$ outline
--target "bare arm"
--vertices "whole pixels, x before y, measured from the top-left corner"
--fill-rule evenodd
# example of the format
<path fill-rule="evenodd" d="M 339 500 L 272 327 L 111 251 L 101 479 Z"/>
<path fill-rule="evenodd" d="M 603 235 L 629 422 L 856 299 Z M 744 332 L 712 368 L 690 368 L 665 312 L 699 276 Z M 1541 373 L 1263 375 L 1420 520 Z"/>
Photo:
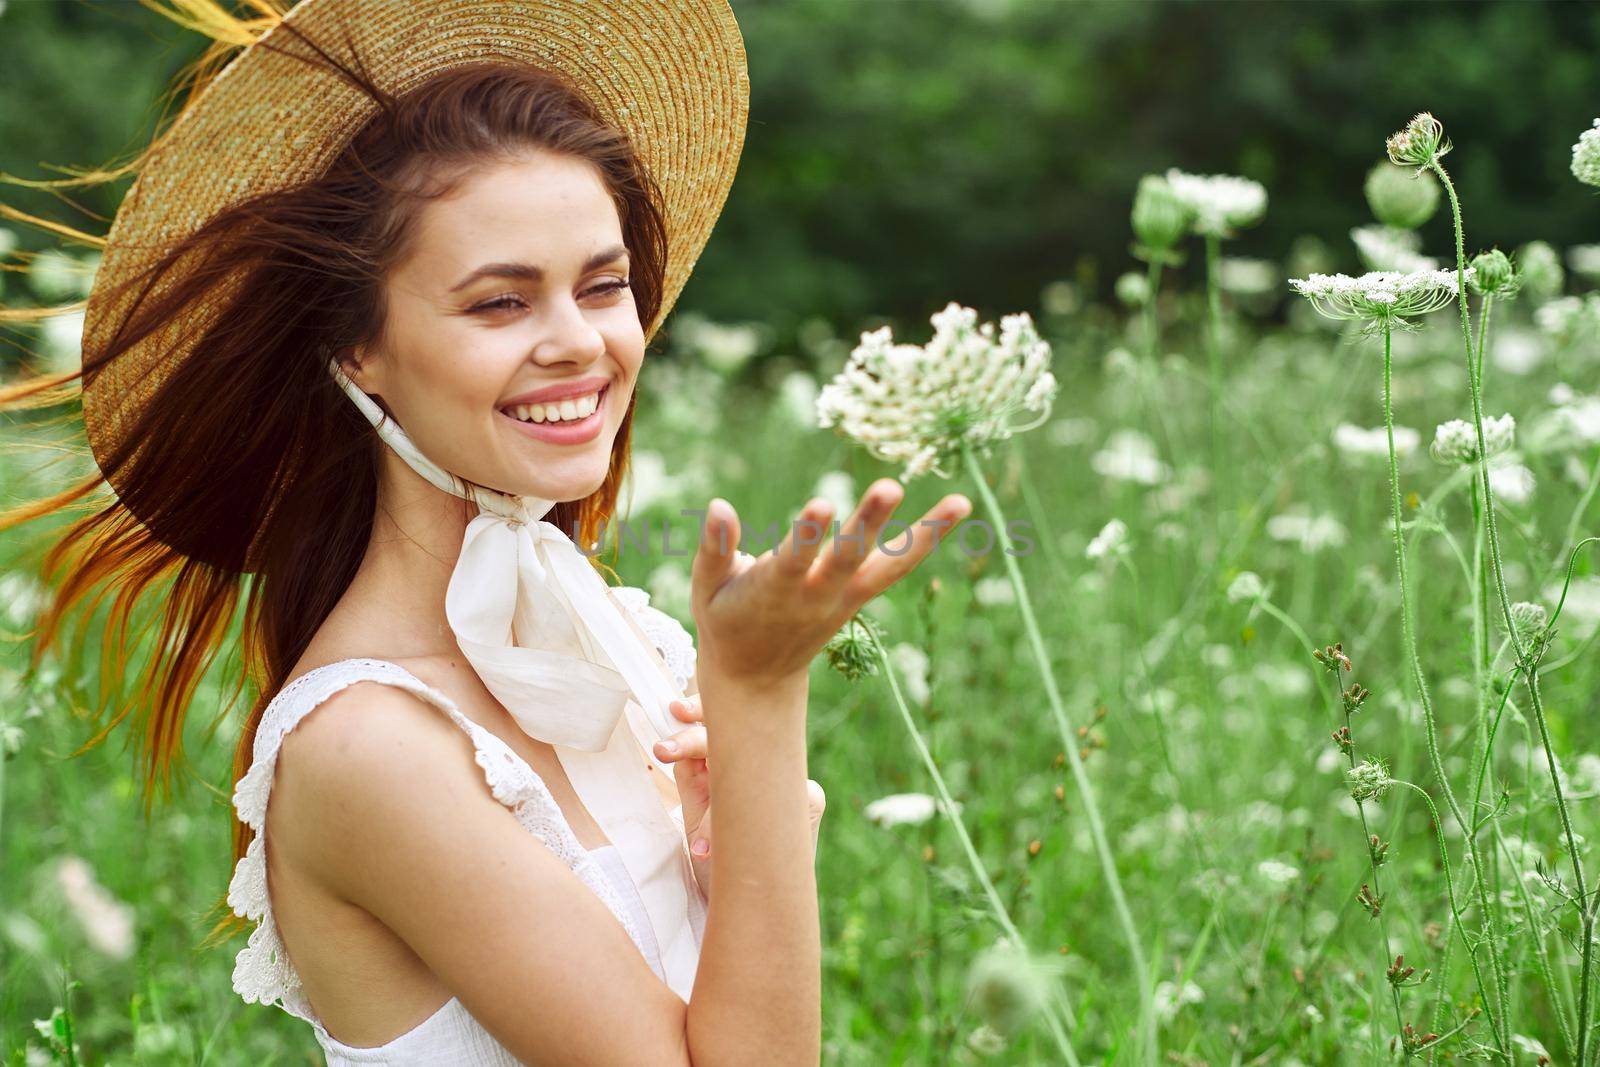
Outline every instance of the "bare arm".
<path fill-rule="evenodd" d="M 796 537 L 757 560 L 733 558 L 738 522 L 727 502 L 713 501 L 695 569 L 695 609 L 701 635 L 698 678 L 710 751 L 711 788 L 717 807 L 716 879 L 691 1000 L 687 1005 L 656 977 L 609 909 L 488 792 L 466 736 L 423 700 L 393 687 L 361 682 L 327 700 L 284 741 L 268 830 L 278 859 L 314 874 L 327 891 L 364 909 L 396 933 L 508 1051 L 533 1065 L 706 1067 L 816 1064 L 820 1057 L 820 945 L 805 747 L 806 667 L 823 644 L 861 604 L 914 567 L 933 546 L 927 529 L 915 527 L 897 541 L 911 550 L 853 555 L 848 547 L 818 561 L 819 545 L 795 546 Z M 861 528 L 870 545 L 899 501 L 887 478 L 874 485 L 846 529 Z M 927 514 L 949 520 L 971 510 L 964 498 L 953 495 Z M 726 554 L 715 546 L 723 522 L 733 531 Z M 827 503 L 814 500 L 801 515 L 828 517 Z"/>

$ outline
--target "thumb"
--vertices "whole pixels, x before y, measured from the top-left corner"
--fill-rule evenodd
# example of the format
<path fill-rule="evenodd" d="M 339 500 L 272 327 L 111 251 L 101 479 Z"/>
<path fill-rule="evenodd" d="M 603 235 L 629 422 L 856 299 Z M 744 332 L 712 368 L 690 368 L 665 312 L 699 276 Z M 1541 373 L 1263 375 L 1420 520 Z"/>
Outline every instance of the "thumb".
<path fill-rule="evenodd" d="M 700 541 L 691 566 L 691 598 L 698 607 L 704 605 L 727 578 L 733 569 L 740 536 L 740 529 L 737 515 L 731 504 L 722 498 L 713 498 L 708 504 Z"/>

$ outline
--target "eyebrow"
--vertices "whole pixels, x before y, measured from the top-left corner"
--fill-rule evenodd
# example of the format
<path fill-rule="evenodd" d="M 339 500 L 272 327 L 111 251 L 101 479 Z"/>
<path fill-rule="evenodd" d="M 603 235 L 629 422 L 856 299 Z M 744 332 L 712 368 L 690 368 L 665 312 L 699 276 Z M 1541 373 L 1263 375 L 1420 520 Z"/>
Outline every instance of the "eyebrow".
<path fill-rule="evenodd" d="M 466 287 L 476 280 L 487 276 L 513 278 L 534 282 L 542 281 L 545 275 L 544 268 L 530 264 L 518 262 L 496 262 L 482 265 L 475 269 L 448 291 L 454 293 Z M 581 267 L 580 273 L 587 273 L 628 255 L 626 247 L 619 244 L 603 250 L 591 256 Z"/>

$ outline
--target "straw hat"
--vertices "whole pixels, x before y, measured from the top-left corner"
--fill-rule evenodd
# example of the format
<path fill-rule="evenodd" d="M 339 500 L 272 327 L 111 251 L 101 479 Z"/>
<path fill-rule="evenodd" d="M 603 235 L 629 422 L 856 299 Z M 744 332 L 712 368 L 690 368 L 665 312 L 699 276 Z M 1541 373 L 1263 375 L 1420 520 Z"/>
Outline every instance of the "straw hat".
<path fill-rule="evenodd" d="M 747 124 L 749 85 L 743 41 L 727 0 L 300 0 L 282 19 L 318 42 L 350 38 L 376 85 L 398 96 L 444 70 L 487 59 L 500 59 L 562 73 L 586 91 L 607 121 L 627 134 L 663 193 L 668 249 L 661 308 L 645 334 L 651 337 L 670 310 L 704 248 L 734 178 Z M 376 110 L 368 96 L 326 70 L 259 45 L 261 40 L 303 56 L 306 47 L 275 26 L 234 58 L 175 121 L 164 144 L 152 153 L 117 211 L 88 302 L 84 327 L 85 349 L 107 344 L 131 312 L 137 289 L 113 297 L 114 285 L 155 263 L 163 243 L 191 234 L 219 211 L 254 196 L 319 176 Z M 101 466 L 161 383 L 190 353 L 206 309 L 198 308 L 83 380 L 82 403 L 87 439 Z"/>

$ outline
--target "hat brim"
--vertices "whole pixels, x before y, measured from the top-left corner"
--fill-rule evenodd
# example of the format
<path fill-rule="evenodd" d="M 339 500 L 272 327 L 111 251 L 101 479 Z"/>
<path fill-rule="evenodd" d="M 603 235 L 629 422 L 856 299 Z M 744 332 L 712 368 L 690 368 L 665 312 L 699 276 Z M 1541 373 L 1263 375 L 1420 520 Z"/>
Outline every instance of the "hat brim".
<path fill-rule="evenodd" d="M 742 150 L 748 113 L 749 83 L 743 40 L 727 0 L 674 0 L 670 3 L 591 0 L 303 0 L 283 18 L 317 42 L 350 39 L 377 85 L 398 96 L 441 72 L 464 64 L 496 59 L 554 70 L 584 88 L 609 122 L 628 134 L 663 195 L 668 247 L 661 306 L 645 334 L 653 336 L 687 281 L 728 195 Z M 85 351 L 107 345 L 132 311 L 138 288 L 118 285 L 150 268 L 170 243 L 192 233 L 220 211 L 253 197 L 302 183 L 322 173 L 377 110 L 369 97 L 328 70 L 260 45 L 262 41 L 302 56 L 306 48 L 277 25 L 231 60 L 174 122 L 164 142 L 154 150 L 118 208 L 87 305 L 83 333 Z M 83 380 L 82 399 L 86 436 L 98 461 L 109 455 L 167 376 L 183 364 L 196 339 L 195 320 L 174 322 Z M 219 285 L 218 302 L 232 286 Z"/>

